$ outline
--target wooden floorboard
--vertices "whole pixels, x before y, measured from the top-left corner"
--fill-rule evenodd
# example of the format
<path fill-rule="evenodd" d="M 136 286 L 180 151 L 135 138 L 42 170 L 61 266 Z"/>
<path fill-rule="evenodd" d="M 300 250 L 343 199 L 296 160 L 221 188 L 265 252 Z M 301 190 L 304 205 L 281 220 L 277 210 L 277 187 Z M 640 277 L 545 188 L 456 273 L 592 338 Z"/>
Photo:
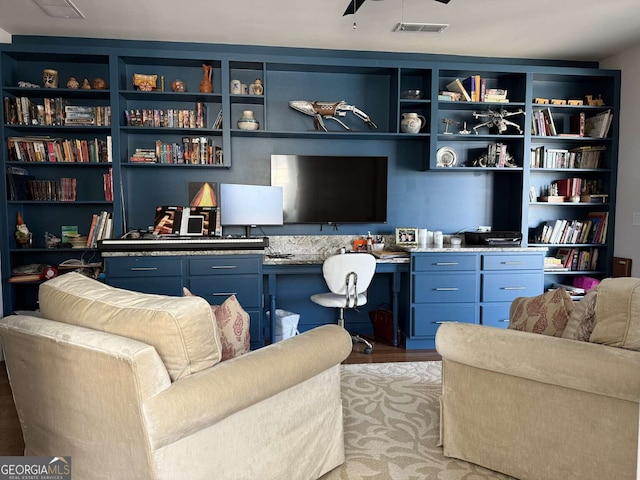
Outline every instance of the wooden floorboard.
<path fill-rule="evenodd" d="M 24 444 L 21 430 L 4 362 L 0 362 L 0 456 L 15 456 L 22 455 L 24 450 Z M 347 364 L 401 362 L 410 361 L 429 361 L 440 360 L 440 356 L 433 350 L 414 350 L 408 351 L 403 348 L 396 347 L 380 342 L 374 342 L 374 347 L 371 354 L 363 354 L 363 344 L 354 344 L 353 351 L 343 363 Z"/>

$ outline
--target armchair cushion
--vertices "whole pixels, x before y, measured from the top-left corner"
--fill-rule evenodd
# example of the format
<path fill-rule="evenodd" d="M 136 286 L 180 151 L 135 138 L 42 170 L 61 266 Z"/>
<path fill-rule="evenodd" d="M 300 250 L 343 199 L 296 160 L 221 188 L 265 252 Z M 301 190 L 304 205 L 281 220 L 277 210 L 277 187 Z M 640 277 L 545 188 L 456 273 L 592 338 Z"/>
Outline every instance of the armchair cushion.
<path fill-rule="evenodd" d="M 39 285 L 39 304 L 42 315 L 49 319 L 128 337 L 154 346 L 173 381 L 213 366 L 221 360 L 221 347 L 215 319 L 208 303 L 200 297 L 177 297 L 134 292 L 113 287 L 72 271 Z"/>
<path fill-rule="evenodd" d="M 534 297 L 518 297 L 512 303 L 510 309 L 510 320 L 508 328 L 517 330 L 543 334 L 557 337 L 561 336 L 567 324 L 570 314 L 574 307 L 570 295 L 563 289 L 557 289 Z"/>
<path fill-rule="evenodd" d="M 625 277 L 627 278 L 606 278 L 598 286 L 598 297 L 596 307 L 595 324 L 590 338 L 591 342 L 640 351 L 640 278 Z"/>

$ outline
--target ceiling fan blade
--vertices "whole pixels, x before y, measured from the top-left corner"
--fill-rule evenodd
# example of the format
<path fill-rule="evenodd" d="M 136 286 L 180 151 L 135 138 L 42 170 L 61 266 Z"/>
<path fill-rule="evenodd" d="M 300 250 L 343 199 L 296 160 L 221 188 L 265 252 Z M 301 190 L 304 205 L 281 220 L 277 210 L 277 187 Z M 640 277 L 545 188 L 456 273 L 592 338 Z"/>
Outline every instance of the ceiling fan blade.
<path fill-rule="evenodd" d="M 447 4 L 451 1 L 449 0 L 435 0 L 441 3 Z"/>
<path fill-rule="evenodd" d="M 348 14 L 353 14 L 361 7 L 365 0 L 351 0 L 347 8 L 343 14 L 343 16 L 350 15 Z"/>

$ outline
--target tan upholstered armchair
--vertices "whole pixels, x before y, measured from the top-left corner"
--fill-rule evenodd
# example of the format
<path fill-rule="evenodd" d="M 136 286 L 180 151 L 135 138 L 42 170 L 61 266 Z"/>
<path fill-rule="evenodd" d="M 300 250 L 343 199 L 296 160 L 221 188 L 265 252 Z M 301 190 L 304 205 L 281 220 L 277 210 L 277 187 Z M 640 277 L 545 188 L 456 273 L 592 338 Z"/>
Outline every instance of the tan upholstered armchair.
<path fill-rule="evenodd" d="M 26 455 L 71 455 L 74 479 L 229 479 L 316 479 L 344 461 L 344 452 L 339 363 L 352 351 L 349 333 L 335 325 L 325 326 L 253 352 L 220 363 L 220 345 L 209 305 L 199 297 L 177 298 L 126 292 L 76 274 L 65 274 L 40 286 L 40 316 L 14 315 L 0 320 L 0 334 L 15 401 L 23 432 Z"/>
<path fill-rule="evenodd" d="M 640 390 L 640 278 L 604 279 L 591 299 L 595 302 L 595 314 L 587 341 L 476 325 L 451 323 L 442 325 L 436 334 L 436 346 L 443 359 L 443 384 L 441 420 L 441 439 L 445 455 L 466 460 L 521 479 L 534 480 L 600 480 L 604 479 L 635 480 L 638 445 L 638 415 Z M 587 311 L 579 304 L 573 309 L 569 322 L 573 321 L 576 312 Z"/>

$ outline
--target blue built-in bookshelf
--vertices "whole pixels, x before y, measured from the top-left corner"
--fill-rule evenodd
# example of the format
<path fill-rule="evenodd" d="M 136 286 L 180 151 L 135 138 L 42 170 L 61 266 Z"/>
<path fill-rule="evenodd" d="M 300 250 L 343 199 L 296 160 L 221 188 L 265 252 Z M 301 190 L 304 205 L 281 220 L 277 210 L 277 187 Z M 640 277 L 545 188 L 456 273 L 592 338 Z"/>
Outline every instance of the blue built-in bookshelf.
<path fill-rule="evenodd" d="M 18 97 L 28 97 L 33 105 L 44 105 L 44 99 L 61 98 L 69 105 L 111 107 L 110 125 L 24 125 L 12 120 L 5 101 L 3 105 L 2 145 L 15 138 L 48 136 L 57 139 L 110 141 L 112 162 L 20 162 L 5 148 L 2 152 L 2 168 L 21 167 L 37 178 L 50 181 L 69 176 L 77 179 L 77 201 L 10 200 L 8 187 L 1 181 L 2 214 L 1 233 L 4 312 L 35 305 L 35 291 L 6 283 L 13 267 L 27 263 L 56 263 L 71 258 L 99 259 L 99 253 L 91 249 L 45 249 L 44 232 L 59 234 L 62 225 L 77 225 L 81 234 L 89 231 L 92 215 L 105 210 L 112 215 L 114 235 L 151 225 L 156 206 L 188 204 L 188 182 L 203 181 L 269 185 L 271 154 L 388 156 L 388 218 L 385 224 L 293 225 L 263 228 L 264 234 L 392 234 L 397 226 L 424 227 L 451 233 L 487 224 L 498 230 L 521 230 L 526 247 L 530 230 L 559 218 L 579 219 L 592 211 L 609 212 L 609 232 L 604 243 L 599 245 L 601 262 L 594 274 L 606 274 L 611 267 L 617 163 L 620 71 L 602 70 L 593 62 L 572 62 L 272 47 L 15 36 L 10 44 L 0 46 L 1 97 L 13 101 Z M 538 146 L 561 149 L 604 145 L 600 168 L 580 172 L 587 178 L 600 180 L 608 201 L 597 205 L 549 204 L 529 200 L 530 186 L 538 187 L 557 179 L 576 175 L 573 171 L 530 168 L 530 151 Z M 536 98 L 585 100 L 586 95 L 602 96 L 604 106 L 549 105 L 559 133 L 569 133 L 569 118 L 582 110 L 588 116 L 609 108 L 614 114 L 608 138 L 533 135 L 531 130 Z M 220 150 L 213 164 L 197 165 L 132 162 L 136 149 L 154 149 L 158 140 L 166 145 L 181 145 L 184 138 L 203 138 Z M 352 130 L 348 131 L 328 119 L 329 132 L 315 131 L 312 118 L 289 107 L 290 100 L 345 101 L 368 114 L 379 128 L 371 130 L 352 112 L 341 118 Z M 508 89 L 508 102 L 456 102 L 439 99 L 439 93 L 456 78 L 462 80 L 478 74 L 487 89 Z M 487 109 L 523 112 L 507 118 L 519 125 L 500 134 L 487 128 L 472 129 L 487 119 Z M 34 235 L 31 249 L 17 249 L 13 236 L 16 213 L 21 212 Z M 493 144 L 504 145 L 509 155 L 508 167 L 478 162 Z M 205 124 L 170 123 L 167 117 L 202 108 L 206 110 Z M 403 133 L 400 122 L 409 111 L 422 115 L 427 121 L 418 134 Z M 19 88 L 20 81 L 41 85 L 43 69 L 58 70 L 59 88 Z M 258 78 L 264 86 L 263 95 L 230 93 L 230 80 L 237 80 L 249 86 Z M 69 89 L 66 85 L 70 76 L 83 80 L 105 79 L 106 90 Z M 245 110 L 252 110 L 260 126 L 259 130 L 240 130 L 236 123 Z M 143 92 L 133 85 L 134 74 L 155 76 L 155 89 Z M 204 64 L 212 66 L 213 93 L 200 93 Z M 151 115 L 148 126 L 128 125 L 125 112 Z M 102 197 L 104 175 L 112 170 L 113 200 Z M 183 80 L 186 92 L 173 92 L 170 86 L 175 79 Z M 409 98 L 408 90 L 421 90 L 421 98 Z M 222 125 L 213 129 L 218 114 L 222 114 Z"/>

